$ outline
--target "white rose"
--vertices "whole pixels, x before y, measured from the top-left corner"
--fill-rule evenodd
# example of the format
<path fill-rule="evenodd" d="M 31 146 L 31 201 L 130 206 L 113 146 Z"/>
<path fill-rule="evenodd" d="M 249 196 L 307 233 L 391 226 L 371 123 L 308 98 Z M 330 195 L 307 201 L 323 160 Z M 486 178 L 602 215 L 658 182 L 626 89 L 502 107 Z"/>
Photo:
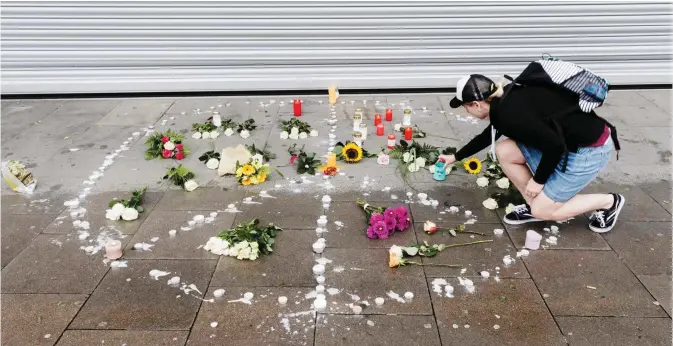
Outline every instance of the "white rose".
<path fill-rule="evenodd" d="M 482 202 L 483 206 L 488 209 L 491 210 L 497 209 L 498 207 L 498 203 L 492 198 L 488 198 L 488 199 Z"/>
<path fill-rule="evenodd" d="M 114 221 L 117 221 L 121 217 L 121 213 L 115 210 L 111 209 L 107 209 L 106 212 L 106 219 Z"/>
<path fill-rule="evenodd" d="M 249 131 L 245 130 L 243 130 L 240 132 L 240 136 L 245 139 L 249 137 L 250 137 L 250 135 Z"/>
<path fill-rule="evenodd" d="M 476 182 L 478 186 L 483 188 L 488 186 L 489 182 L 488 178 L 484 177 L 480 177 L 478 178 L 477 178 Z"/>
<path fill-rule="evenodd" d="M 316 130 L 311 130 L 310 132 L 310 136 L 313 137 L 317 137 L 318 135 L 318 131 Z"/>
<path fill-rule="evenodd" d="M 280 134 L 280 139 L 288 139 L 289 137 L 289 135 L 287 131 L 282 131 Z"/>
<path fill-rule="evenodd" d="M 402 124 L 398 124 L 400 123 L 394 125 L 394 130 L 396 131 L 400 131 L 402 126 Z"/>
<path fill-rule="evenodd" d="M 125 208 L 121 216 L 123 220 L 128 221 L 136 220 L 137 219 L 139 214 L 137 210 L 134 208 Z"/>
<path fill-rule="evenodd" d="M 299 132 L 299 131 L 298 127 L 293 127 L 290 132 L 290 135 L 294 135 L 293 134 L 298 136 Z"/>
<path fill-rule="evenodd" d="M 263 155 L 259 154 L 256 154 L 252 156 L 252 162 L 258 164 L 262 164 L 263 162 Z"/>
<path fill-rule="evenodd" d="M 208 132 L 202 132 L 201 137 L 203 139 L 209 139 L 210 137 L 210 133 Z"/>
<path fill-rule="evenodd" d="M 434 173 L 436 169 L 435 165 L 431 165 L 429 168 L 430 173 L 434 174 Z"/>
<path fill-rule="evenodd" d="M 250 255 L 249 258 L 249 260 L 256 260 L 259 256 L 259 251 L 255 251 L 253 250 Z"/>
<path fill-rule="evenodd" d="M 229 128 L 228 128 L 224 131 L 224 135 L 226 136 L 230 136 L 234 133 L 233 129 Z"/>
<path fill-rule="evenodd" d="M 291 133 L 289 136 L 289 138 L 293 140 L 297 140 L 299 138 L 298 135 L 299 134 L 295 134 Z"/>
<path fill-rule="evenodd" d="M 120 214 L 124 211 L 125 207 L 122 203 L 117 203 L 113 205 L 112 210 Z"/>
<path fill-rule="evenodd" d="M 219 160 L 215 158 L 212 158 L 208 160 L 206 164 L 207 168 L 211 169 L 212 170 L 217 169 L 219 166 Z"/>
<path fill-rule="evenodd" d="M 189 191 L 189 192 L 193 191 L 199 187 L 198 183 L 196 181 L 192 180 L 188 180 L 184 185 L 185 190 Z"/>
<path fill-rule="evenodd" d="M 400 246 L 394 245 L 389 249 L 389 254 L 392 255 L 393 255 L 398 258 L 402 258 L 403 256 L 402 248 Z"/>
<path fill-rule="evenodd" d="M 171 151 L 175 149 L 175 147 L 174 143 L 173 143 L 169 141 L 165 143 L 163 147 L 167 150 L 171 150 Z"/>
<path fill-rule="evenodd" d="M 496 181 L 497 186 L 502 189 L 508 189 L 510 185 L 510 182 L 508 178 L 506 177 L 504 177 Z"/>
<path fill-rule="evenodd" d="M 420 168 L 420 166 L 415 162 L 409 164 L 408 169 L 410 172 L 417 172 Z"/>
<path fill-rule="evenodd" d="M 199 132 L 195 132 L 194 134 L 193 132 L 192 138 L 196 139 L 200 139 L 201 137 L 201 133 Z"/>
<path fill-rule="evenodd" d="M 437 228 L 436 224 L 430 221 L 426 221 L 424 224 L 424 231 L 430 233 L 434 233 L 437 229 Z"/>
<path fill-rule="evenodd" d="M 515 208 L 515 206 L 511 203 L 507 205 L 505 209 L 505 213 L 508 214 L 513 212 Z"/>
<path fill-rule="evenodd" d="M 408 162 L 410 161 L 410 155 L 411 157 L 410 153 L 406 152 L 403 155 L 403 162 L 407 163 Z"/>
<path fill-rule="evenodd" d="M 219 137 L 219 132 L 214 130 L 210 132 L 210 138 L 214 139 L 218 137 Z"/>
<path fill-rule="evenodd" d="M 422 157 L 420 157 L 416 159 L 416 164 L 420 167 L 425 167 L 426 163 L 426 159 Z"/>
<path fill-rule="evenodd" d="M 306 139 L 308 136 L 309 135 L 305 132 L 301 132 L 299 135 L 299 138 L 302 139 Z"/>

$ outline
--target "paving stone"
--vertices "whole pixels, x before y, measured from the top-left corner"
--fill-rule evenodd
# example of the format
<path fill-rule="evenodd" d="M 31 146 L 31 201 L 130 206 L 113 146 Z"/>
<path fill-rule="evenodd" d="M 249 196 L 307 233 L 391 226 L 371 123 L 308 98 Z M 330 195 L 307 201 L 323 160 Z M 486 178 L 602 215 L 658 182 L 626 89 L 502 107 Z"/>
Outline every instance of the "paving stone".
<path fill-rule="evenodd" d="M 278 345 L 313 345 L 315 322 L 315 313 L 310 310 L 310 302 L 303 299 L 308 289 L 290 288 L 242 288 L 222 287 L 226 291 L 224 297 L 215 299 L 215 303 L 206 303 L 202 305 L 191 332 L 187 345 L 259 345 L 263 344 Z M 246 291 L 255 294 L 250 305 L 244 303 L 227 301 L 241 299 Z M 278 296 L 285 296 L 289 299 L 287 305 L 279 305 Z M 207 296 L 212 298 L 212 291 L 221 287 L 211 287 L 208 291 Z M 210 325 L 214 322 L 219 323 L 214 328 Z"/>
<path fill-rule="evenodd" d="M 129 191 L 147 186 L 150 191 L 164 191 L 169 182 L 162 179 L 171 165 L 175 164 L 175 160 L 165 160 L 161 159 L 149 160 L 145 160 L 145 153 L 146 148 L 144 144 L 145 137 L 140 137 L 140 142 L 128 151 L 122 151 L 111 166 L 105 171 L 105 175 L 97 181 L 95 187 L 96 191 Z M 96 159 L 96 168 L 104 162 L 104 156 Z M 131 132 L 127 135 L 131 138 Z"/>
<path fill-rule="evenodd" d="M 69 329 L 125 329 L 148 330 L 189 330 L 201 303 L 201 294 L 192 291 L 188 296 L 178 288 L 167 285 L 167 281 L 173 276 L 179 276 L 182 283 L 194 285 L 204 293 L 215 266 L 216 261 L 196 260 L 144 260 L 142 261 L 128 261 L 128 267 L 111 270 L 105 277 L 70 325 Z M 150 270 L 156 270 L 171 272 L 168 276 L 163 276 L 156 280 L 149 275 Z"/>
<path fill-rule="evenodd" d="M 54 219 L 54 215 L 22 215 L 2 214 L 2 230 L 0 244 L 2 244 L 2 249 L 1 264 L 3 268 L 10 262 L 22 251 L 26 248 L 35 237 Z"/>
<path fill-rule="evenodd" d="M 415 244 L 417 241 L 412 227 L 402 232 L 396 232 L 387 239 L 369 239 L 366 235 L 366 231 L 369 225 L 364 210 L 354 202 L 332 202 L 327 217 L 329 222 L 325 238 L 328 240 L 327 247 L 345 248 L 383 248 L 387 249 L 396 244 Z M 342 222 L 344 225 L 341 229 L 334 223 L 338 221 Z M 378 206 L 393 206 L 393 204 L 383 204 Z"/>
<path fill-rule="evenodd" d="M 70 196 L 54 195 L 45 193 L 28 196 L 18 194 L 13 192 L 8 193 L 3 189 L 1 198 L 2 210 L 2 214 L 23 214 L 27 215 L 34 214 L 47 214 L 56 216 L 62 212 L 65 208 L 63 204 Z"/>
<path fill-rule="evenodd" d="M 471 294 L 464 291 L 458 284 L 457 279 L 448 280 L 455 288 L 454 298 L 440 297 L 435 292 L 431 295 L 441 338 L 445 343 L 460 345 L 566 345 L 565 341 L 539 294 L 532 280 L 522 279 L 505 279 L 500 282 L 490 281 L 482 283 L 475 283 L 475 292 Z"/>
<path fill-rule="evenodd" d="M 670 326 L 671 322 L 670 318 L 631 318 L 609 317 L 557 317 L 557 321 L 568 341 L 572 345 L 667 345 L 671 343 L 671 339 Z"/>
<path fill-rule="evenodd" d="M 160 210 L 164 211 L 169 210 L 225 210 L 229 204 L 236 204 L 239 209 L 241 209 L 240 202 L 245 195 L 245 191 L 241 189 L 202 188 L 189 192 L 182 190 L 170 190 L 166 192 L 164 196 L 158 204 L 155 210 Z"/>
<path fill-rule="evenodd" d="M 630 106 L 622 105 L 616 107 L 609 105 L 600 108 L 604 108 L 603 113 L 612 113 L 629 126 L 670 126 L 670 115 L 660 108 L 650 102 L 648 105 L 634 105 Z"/>
<path fill-rule="evenodd" d="M 670 275 L 658 275 L 654 276 L 646 275 L 638 275 L 638 278 L 665 311 L 671 316 L 672 309 L 671 298 L 671 285 L 672 279 Z"/>
<path fill-rule="evenodd" d="M 646 99 L 654 103 L 656 106 L 670 114 L 672 110 L 671 105 L 671 89 L 665 89 L 661 90 L 641 90 L 636 92 Z"/>
<path fill-rule="evenodd" d="M 3 105 L 2 112 L 2 121 L 1 119 L 2 130 L 1 134 L 4 142 L 24 131 L 28 130 L 31 126 L 45 118 L 52 112 L 60 107 L 65 102 L 62 100 L 16 100 Z"/>
<path fill-rule="evenodd" d="M 124 259 L 215 259 L 219 257 L 202 248 L 210 238 L 215 236 L 224 230 L 232 227 L 235 214 L 227 213 L 219 213 L 215 221 L 210 224 L 197 224 L 188 231 L 182 231 L 180 227 L 188 227 L 188 221 L 193 220 L 194 215 L 201 215 L 208 217 L 212 211 L 156 211 L 151 214 L 128 244 L 125 250 Z M 132 248 L 137 243 L 146 243 L 156 245 L 149 251 L 137 251 Z M 169 232 L 172 228 L 177 231 L 176 237 L 170 237 Z M 153 243 L 152 238 L 160 238 Z"/>
<path fill-rule="evenodd" d="M 427 242 L 431 244 L 447 244 L 464 243 L 482 240 L 493 240 L 493 242 L 480 244 L 463 246 L 447 249 L 432 257 L 422 259 L 423 265 L 440 264 L 460 264 L 460 268 L 450 268 L 438 266 L 424 266 L 426 277 L 481 277 L 481 271 L 488 271 L 493 279 L 497 274 L 499 278 L 526 278 L 530 277 L 522 261 L 516 258 L 516 249 L 507 235 L 493 236 L 494 225 L 484 224 L 466 225 L 466 230 L 485 234 L 486 236 L 467 234 L 458 234 L 456 238 L 449 235 L 442 234 L 443 230 L 431 235 L 424 232 L 422 223 L 417 223 L 415 228 L 419 243 Z M 503 264 L 503 258 L 506 254 L 517 260 L 514 264 L 507 266 Z M 439 222 L 438 227 L 445 229 L 454 228 L 455 224 Z M 462 268 L 466 269 L 465 273 L 461 274 Z M 499 270 L 495 271 L 497 266 Z"/>
<path fill-rule="evenodd" d="M 432 315 L 432 309 L 422 267 L 417 266 L 410 266 L 399 268 L 388 268 L 388 251 L 384 249 L 372 249 L 368 250 L 354 249 L 328 249 L 322 255 L 333 262 L 326 266 L 325 285 L 326 289 L 335 288 L 340 290 L 339 294 L 326 296 L 328 305 L 326 313 L 347 314 L 353 314 L 350 304 L 366 301 L 371 305 L 364 307 L 362 314 L 369 314 Z M 403 297 L 406 292 L 412 292 L 414 296 L 413 300 L 403 303 L 392 300 L 387 294 L 390 290 Z M 376 297 L 382 297 L 386 300 L 382 307 L 377 307 L 374 303 Z"/>
<path fill-rule="evenodd" d="M 220 285 L 247 287 L 270 286 L 313 286 L 315 282 L 312 275 L 312 268 L 314 260 L 312 245 L 317 238 L 313 231 L 285 229 L 277 235 L 273 254 L 266 256 L 262 256 L 255 261 L 239 260 L 233 257 L 221 256 L 211 282 L 210 286 L 222 286 Z M 293 270 L 287 271 L 288 264 L 292 264 Z"/>
<path fill-rule="evenodd" d="M 541 244 L 541 249 L 554 250 L 573 250 L 577 249 L 588 250 L 611 250 L 611 248 L 599 234 L 591 231 L 588 227 L 589 220 L 581 214 L 575 218 L 563 223 L 551 222 L 536 222 L 523 225 L 513 225 L 503 224 L 517 249 L 523 249 L 524 247 L 527 230 L 532 230 L 543 236 Z M 551 245 L 545 241 L 551 236 L 557 237 L 557 245 Z M 553 234 L 550 229 L 552 225 L 559 228 L 558 234 Z M 497 212 L 504 217 L 504 209 Z"/>
<path fill-rule="evenodd" d="M 607 193 L 614 192 L 622 194 L 626 199 L 626 203 L 619 217 L 619 221 L 671 221 L 671 214 L 666 211 L 662 206 L 644 192 L 640 187 L 626 184 L 620 184 L 603 180 L 599 178 L 596 182 L 589 185 L 582 193 Z M 588 217 L 591 213 L 585 213 Z"/>
<path fill-rule="evenodd" d="M 657 202 L 670 213 L 672 212 L 671 196 L 673 193 L 670 174 L 660 169 L 660 166 L 653 165 L 651 166 L 639 166 L 635 165 L 629 166 L 623 165 L 625 166 L 619 166 L 619 170 L 623 172 L 647 194 Z"/>
<path fill-rule="evenodd" d="M 624 261 L 629 268 L 636 274 L 654 275 L 663 274 L 671 274 L 671 222 L 619 222 L 612 231 L 602 235 L 603 237 Z"/>
<path fill-rule="evenodd" d="M 223 97 L 186 97 L 184 98 L 177 98 L 166 112 L 166 115 L 171 115 L 189 117 L 196 116 L 196 108 L 200 109 L 200 116 L 205 116 L 206 118 L 210 116 L 212 111 L 210 107 L 214 107 L 222 114 L 227 102 L 231 102 L 229 98 Z M 222 108 L 217 106 L 222 103 Z M 180 114 L 185 111 L 184 115 Z"/>
<path fill-rule="evenodd" d="M 284 229 L 315 229 L 318 216 L 322 214 L 322 203 L 302 195 L 282 195 L 278 194 L 276 199 L 264 199 L 263 204 L 243 204 L 238 207 L 242 212 L 236 215 L 236 222 L 242 222 L 251 220 L 257 218 L 265 224 L 272 223 Z"/>
<path fill-rule="evenodd" d="M 95 255 L 88 255 L 80 247 L 87 246 L 93 243 L 78 240 L 76 235 L 51 235 L 43 234 L 37 236 L 24 251 L 14 258 L 3 270 L 2 291 L 8 293 L 91 293 L 109 269 L 102 261 L 104 250 Z M 126 243 L 129 239 L 122 239 L 122 244 Z"/>
<path fill-rule="evenodd" d="M 2 315 L 3 345 L 14 346 L 54 345 L 63 331 L 77 313 L 86 299 L 87 295 L 65 294 L 29 294 L 2 294 Z"/>
<path fill-rule="evenodd" d="M 652 303 L 652 297 L 626 266 L 620 262 L 616 254 L 605 251 L 538 251 L 533 253 L 524 260 L 529 271 L 552 313 L 556 316 L 617 316 L 640 317 L 661 317 L 666 315 L 662 309 Z"/>
<path fill-rule="evenodd" d="M 104 330 L 66 330 L 59 341 L 58 346 L 86 346 L 98 344 L 142 345 L 140 344 L 161 346 L 184 345 L 187 339 L 189 332 L 185 331 L 126 331 Z"/>
<path fill-rule="evenodd" d="M 370 204 L 380 205 L 399 204 L 404 202 L 407 198 L 406 192 L 412 192 L 411 188 L 396 188 L 388 187 L 390 188 L 385 190 L 386 186 L 380 187 L 376 183 L 376 187 L 369 188 L 358 191 L 335 191 L 325 193 L 330 196 L 333 202 L 347 202 L 354 203 L 359 199 L 369 202 L 373 202 Z M 378 204 L 374 202 L 379 202 Z"/>
<path fill-rule="evenodd" d="M 441 345 L 434 318 L 430 316 L 379 316 L 375 315 L 363 316 L 333 315 L 319 315 L 316 333 L 316 345 L 323 345 L 389 345 L 393 344 L 410 345 L 422 344 L 427 345 Z"/>
<path fill-rule="evenodd" d="M 443 222 L 454 223 L 463 223 L 473 218 L 479 223 L 490 223 L 501 224 L 500 218 L 495 211 L 484 208 L 482 204 L 483 200 L 488 198 L 484 192 L 472 189 L 470 190 L 446 186 L 434 190 L 427 193 L 429 199 L 436 199 L 439 203 L 439 207 L 435 208 L 417 203 L 411 204 L 411 212 L 415 221 L 435 220 L 441 217 Z M 448 212 L 444 214 L 438 214 L 442 211 L 445 211 L 449 206 L 456 206 L 460 208 L 459 213 L 454 213 Z M 471 212 L 470 216 L 464 215 L 467 210 Z"/>
<path fill-rule="evenodd" d="M 173 99 L 160 98 L 158 99 L 135 99 L 123 100 L 113 109 L 102 118 L 97 124 L 100 125 L 123 125 L 144 126 L 153 125 L 164 113 L 171 106 L 174 101 Z"/>

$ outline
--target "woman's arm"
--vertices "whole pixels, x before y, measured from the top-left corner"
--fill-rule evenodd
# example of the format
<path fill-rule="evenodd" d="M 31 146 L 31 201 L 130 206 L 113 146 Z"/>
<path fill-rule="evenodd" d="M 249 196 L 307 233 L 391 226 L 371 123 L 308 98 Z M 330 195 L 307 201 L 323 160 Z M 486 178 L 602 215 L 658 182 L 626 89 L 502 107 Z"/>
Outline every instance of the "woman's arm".
<path fill-rule="evenodd" d="M 485 148 L 492 143 L 491 132 L 491 126 L 489 125 L 484 131 L 475 137 L 456 153 L 455 156 L 456 160 L 462 160 L 477 153 Z M 499 133 L 496 136 L 496 140 L 502 135 Z"/>

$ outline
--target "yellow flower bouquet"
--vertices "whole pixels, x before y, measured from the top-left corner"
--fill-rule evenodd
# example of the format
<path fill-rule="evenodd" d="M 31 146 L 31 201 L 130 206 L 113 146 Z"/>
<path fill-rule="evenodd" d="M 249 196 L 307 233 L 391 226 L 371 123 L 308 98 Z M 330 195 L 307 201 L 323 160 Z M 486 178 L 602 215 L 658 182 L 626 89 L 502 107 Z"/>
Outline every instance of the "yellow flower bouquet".
<path fill-rule="evenodd" d="M 264 182 L 270 174 L 270 168 L 269 164 L 264 164 L 262 155 L 256 153 L 247 163 L 243 164 L 237 163 L 236 170 L 236 178 L 241 184 L 245 186 L 250 185 L 254 185 L 259 184 Z"/>

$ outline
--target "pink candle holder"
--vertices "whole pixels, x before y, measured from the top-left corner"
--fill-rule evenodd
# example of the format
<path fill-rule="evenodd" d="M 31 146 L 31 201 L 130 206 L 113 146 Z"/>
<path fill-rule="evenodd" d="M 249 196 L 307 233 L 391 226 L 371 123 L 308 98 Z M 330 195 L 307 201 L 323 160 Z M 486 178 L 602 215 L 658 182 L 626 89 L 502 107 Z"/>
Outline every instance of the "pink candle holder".
<path fill-rule="evenodd" d="M 123 256 L 121 241 L 117 240 L 109 240 L 106 244 L 105 248 L 106 254 L 107 259 L 115 260 Z"/>

